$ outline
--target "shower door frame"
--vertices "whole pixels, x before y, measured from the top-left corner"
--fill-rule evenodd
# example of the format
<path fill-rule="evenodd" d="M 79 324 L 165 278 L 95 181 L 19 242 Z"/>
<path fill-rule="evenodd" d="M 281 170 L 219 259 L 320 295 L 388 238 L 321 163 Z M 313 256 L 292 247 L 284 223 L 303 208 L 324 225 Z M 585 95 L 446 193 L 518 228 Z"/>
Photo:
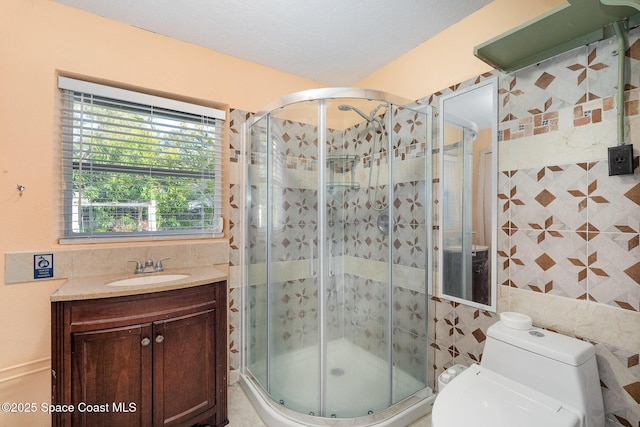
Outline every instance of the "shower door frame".
<path fill-rule="evenodd" d="M 428 297 L 431 293 L 433 276 L 429 262 L 432 258 L 432 212 L 430 196 L 432 192 L 433 108 L 429 106 L 410 104 L 405 100 L 386 93 L 365 89 L 339 88 L 304 91 L 286 96 L 271 104 L 262 112 L 256 114 L 252 124 L 245 128 L 244 151 L 247 156 L 245 165 L 250 162 L 251 141 L 247 137 L 250 128 L 261 120 L 265 120 L 267 137 L 266 158 L 266 190 L 267 194 L 265 248 L 265 274 L 266 320 L 270 318 L 271 293 L 268 288 L 271 280 L 271 226 L 273 211 L 272 177 L 273 157 L 272 112 L 292 104 L 307 101 L 314 101 L 318 103 L 317 153 L 318 157 L 317 192 L 317 202 L 318 206 L 316 235 L 318 265 L 314 275 L 318 276 L 318 326 L 319 372 L 319 407 L 321 416 L 328 416 L 326 407 L 327 377 L 326 303 L 325 299 L 327 281 L 329 277 L 329 266 L 326 237 L 327 229 L 326 221 L 327 217 L 326 170 L 327 155 L 326 146 L 327 141 L 326 100 L 331 99 L 361 99 L 381 101 L 387 104 L 387 137 L 384 145 L 388 158 L 388 196 L 389 224 L 388 267 L 387 282 L 389 297 L 387 327 L 387 348 L 389 368 L 388 408 L 399 402 L 394 402 L 393 307 L 393 278 L 394 270 L 392 238 L 394 234 L 394 212 L 393 137 L 392 133 L 393 113 L 397 108 L 402 108 L 423 114 L 426 120 L 425 179 L 425 195 L 426 201 L 425 212 L 427 249 L 425 253 L 425 310 L 428 311 Z M 243 352 L 241 359 L 241 371 L 252 373 L 247 360 L 249 353 L 247 339 L 249 320 L 249 312 L 245 307 L 247 287 L 242 285 L 242 304 L 241 329 Z M 265 391 L 271 397 L 271 360 L 273 356 L 270 341 L 270 332 L 267 328 L 266 347 Z M 250 233 L 250 203 L 245 203 L 245 222 L 247 233 Z M 248 282 L 250 264 L 248 255 L 244 260 L 244 284 Z M 247 182 L 246 195 L 251 193 L 251 182 Z M 245 238 L 247 253 L 249 250 L 248 242 Z M 429 381 L 426 372 L 427 386 Z"/>

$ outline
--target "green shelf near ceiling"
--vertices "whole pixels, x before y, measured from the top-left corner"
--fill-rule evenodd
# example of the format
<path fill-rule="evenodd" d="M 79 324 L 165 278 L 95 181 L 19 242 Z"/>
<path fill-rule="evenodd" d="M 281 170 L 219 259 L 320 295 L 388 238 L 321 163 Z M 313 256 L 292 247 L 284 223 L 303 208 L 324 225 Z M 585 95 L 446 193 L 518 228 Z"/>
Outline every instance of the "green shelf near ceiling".
<path fill-rule="evenodd" d="M 570 1 L 526 23 L 475 47 L 473 54 L 495 68 L 508 72 L 511 72 L 542 61 L 581 46 L 601 40 L 613 34 L 610 29 L 610 24 L 617 21 L 628 20 L 631 27 L 640 23 L 640 0 L 568 0 Z"/>

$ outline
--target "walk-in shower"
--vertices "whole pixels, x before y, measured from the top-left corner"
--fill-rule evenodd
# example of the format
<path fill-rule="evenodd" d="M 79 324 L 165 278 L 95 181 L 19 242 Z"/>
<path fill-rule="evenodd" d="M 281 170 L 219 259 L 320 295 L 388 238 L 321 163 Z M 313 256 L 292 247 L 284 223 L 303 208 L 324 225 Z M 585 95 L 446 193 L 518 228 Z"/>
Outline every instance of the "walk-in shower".
<path fill-rule="evenodd" d="M 335 418 L 330 424 L 367 425 L 386 420 L 387 425 L 403 425 L 428 411 L 432 397 L 428 375 L 427 290 L 430 276 L 428 254 L 431 240 L 429 194 L 431 186 L 431 110 L 408 105 L 407 101 L 377 91 L 339 88 L 307 91 L 289 95 L 260 112 L 249 127 L 246 140 L 248 165 L 246 267 L 243 314 L 244 345 L 241 381 L 266 420 L 278 425 L 323 425 L 322 418 Z"/>

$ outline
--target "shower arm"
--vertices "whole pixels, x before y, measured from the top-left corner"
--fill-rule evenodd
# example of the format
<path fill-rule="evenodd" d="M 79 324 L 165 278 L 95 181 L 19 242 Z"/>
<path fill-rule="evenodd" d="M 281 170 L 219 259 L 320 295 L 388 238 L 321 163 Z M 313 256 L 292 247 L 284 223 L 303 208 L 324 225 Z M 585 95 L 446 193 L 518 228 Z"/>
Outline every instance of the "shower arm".
<path fill-rule="evenodd" d="M 384 135 L 384 126 L 379 117 L 375 116 L 381 108 L 389 106 L 387 103 L 382 103 L 378 105 L 367 115 L 356 107 L 345 104 L 338 105 L 338 109 L 342 111 L 353 111 L 364 119 L 368 123 L 373 123 L 374 132 L 373 139 L 373 144 L 371 152 L 371 164 L 369 174 L 367 189 L 366 189 L 368 201 L 372 208 L 376 211 L 380 212 L 388 207 L 383 202 L 379 208 L 374 202 L 377 196 L 377 186 L 379 178 L 379 167 L 377 171 L 378 175 L 376 183 L 376 188 L 374 196 L 374 201 L 371 200 L 371 185 L 373 169 L 373 162 L 375 153 L 376 139 L 377 141 L 376 134 L 377 131 L 376 124 L 380 126 L 380 134 L 381 146 Z"/>

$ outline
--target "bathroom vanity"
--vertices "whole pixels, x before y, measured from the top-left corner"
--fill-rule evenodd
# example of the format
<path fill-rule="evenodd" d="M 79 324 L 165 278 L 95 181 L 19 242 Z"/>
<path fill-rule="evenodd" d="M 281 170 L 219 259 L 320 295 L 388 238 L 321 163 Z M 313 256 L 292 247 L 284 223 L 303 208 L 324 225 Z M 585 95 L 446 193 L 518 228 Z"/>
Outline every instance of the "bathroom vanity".
<path fill-rule="evenodd" d="M 164 285 L 125 286 L 113 289 L 101 278 L 85 287 L 77 280 L 52 294 L 52 421 L 54 426 L 197 426 L 202 425 L 221 426 L 227 424 L 227 348 L 226 277 L 217 281 L 215 275 L 193 275 L 188 278 Z"/>

